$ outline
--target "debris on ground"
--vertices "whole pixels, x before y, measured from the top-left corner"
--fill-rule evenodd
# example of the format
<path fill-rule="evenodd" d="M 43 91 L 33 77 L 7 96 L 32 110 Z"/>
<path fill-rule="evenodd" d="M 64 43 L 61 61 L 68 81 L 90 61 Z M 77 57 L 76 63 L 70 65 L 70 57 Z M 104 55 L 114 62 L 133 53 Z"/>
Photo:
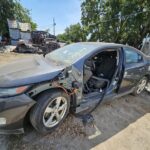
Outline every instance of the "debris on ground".
<path fill-rule="evenodd" d="M 43 53 L 42 49 L 41 49 L 38 47 L 36 47 L 31 44 L 25 43 L 25 41 L 21 40 L 20 40 L 17 45 L 16 50 L 15 48 L 14 52 L 21 53 L 33 53 L 42 54 Z"/>
<path fill-rule="evenodd" d="M 90 114 L 85 114 L 87 115 L 83 115 L 82 118 L 83 125 L 85 126 L 89 124 L 94 124 L 94 119 L 92 115 Z"/>
<path fill-rule="evenodd" d="M 0 46 L 0 53 L 6 53 L 13 52 L 16 48 L 16 46 L 8 45 L 4 46 Z"/>

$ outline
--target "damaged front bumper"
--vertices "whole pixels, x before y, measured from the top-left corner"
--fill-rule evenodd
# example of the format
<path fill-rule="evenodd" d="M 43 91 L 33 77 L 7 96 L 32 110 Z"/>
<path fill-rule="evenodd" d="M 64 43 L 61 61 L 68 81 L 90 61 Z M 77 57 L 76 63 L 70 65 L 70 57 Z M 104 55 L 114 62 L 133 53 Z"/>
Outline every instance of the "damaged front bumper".
<path fill-rule="evenodd" d="M 31 98 L 24 94 L 21 95 L 12 97 L 4 98 L 0 98 L 0 134 L 15 134 L 24 133 L 23 122 L 24 124 L 24 119 L 26 115 L 29 110 L 35 103 L 35 101 L 31 99 Z"/>

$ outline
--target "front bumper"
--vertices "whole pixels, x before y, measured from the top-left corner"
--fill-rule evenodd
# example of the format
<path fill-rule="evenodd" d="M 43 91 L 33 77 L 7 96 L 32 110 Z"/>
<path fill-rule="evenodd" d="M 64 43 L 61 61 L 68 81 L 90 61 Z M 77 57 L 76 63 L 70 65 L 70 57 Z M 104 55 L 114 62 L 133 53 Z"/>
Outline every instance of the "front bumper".
<path fill-rule="evenodd" d="M 23 133 L 24 131 L 23 124 L 24 122 L 24 118 L 29 110 L 36 102 L 26 95 L 24 94 L 21 95 L 12 97 L 4 98 L 0 98 L 0 120 L 5 119 L 6 121 L 5 123 L 0 122 L 0 134 L 16 134 Z"/>

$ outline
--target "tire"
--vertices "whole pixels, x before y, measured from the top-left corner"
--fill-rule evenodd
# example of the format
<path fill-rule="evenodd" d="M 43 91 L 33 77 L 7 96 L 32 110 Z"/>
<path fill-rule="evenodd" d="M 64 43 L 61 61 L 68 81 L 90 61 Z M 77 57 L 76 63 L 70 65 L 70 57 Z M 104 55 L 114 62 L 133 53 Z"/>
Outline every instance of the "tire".
<path fill-rule="evenodd" d="M 46 91 L 40 94 L 37 98 L 37 102 L 30 112 L 30 119 L 31 123 L 36 130 L 42 134 L 47 134 L 49 133 L 59 126 L 64 120 L 69 112 L 70 106 L 70 97 L 65 93 L 61 90 L 57 89 L 53 89 L 55 90 Z M 60 103 L 59 106 L 58 108 L 58 103 Z"/>
<path fill-rule="evenodd" d="M 138 83 L 136 87 L 135 88 L 134 92 L 133 93 L 134 96 L 136 96 L 142 93 L 144 90 L 146 86 L 148 81 L 147 77 L 143 77 Z M 142 84 L 143 82 L 143 86 Z"/>

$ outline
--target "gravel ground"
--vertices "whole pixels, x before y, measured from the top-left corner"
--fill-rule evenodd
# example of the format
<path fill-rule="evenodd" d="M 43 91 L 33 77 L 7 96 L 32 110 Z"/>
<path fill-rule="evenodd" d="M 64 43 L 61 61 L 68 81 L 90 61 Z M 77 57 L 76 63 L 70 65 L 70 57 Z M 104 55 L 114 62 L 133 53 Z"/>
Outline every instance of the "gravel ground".
<path fill-rule="evenodd" d="M 41 136 L 29 125 L 26 126 L 26 130 L 25 134 L 19 135 L 0 135 L 0 150 L 35 150 L 86 150 L 90 149 L 95 150 L 150 150 L 150 123 L 149 125 L 150 117 L 150 95 L 146 92 L 141 95 L 137 97 L 130 95 L 112 101 L 106 102 L 100 105 L 93 113 L 95 123 L 84 126 L 81 120 L 72 115 L 69 115 L 64 123 L 52 133 L 46 136 Z M 10 61 L 21 57 L 22 58 L 28 56 L 23 54 L 0 54 L 0 65 L 4 63 L 9 63 Z"/>

